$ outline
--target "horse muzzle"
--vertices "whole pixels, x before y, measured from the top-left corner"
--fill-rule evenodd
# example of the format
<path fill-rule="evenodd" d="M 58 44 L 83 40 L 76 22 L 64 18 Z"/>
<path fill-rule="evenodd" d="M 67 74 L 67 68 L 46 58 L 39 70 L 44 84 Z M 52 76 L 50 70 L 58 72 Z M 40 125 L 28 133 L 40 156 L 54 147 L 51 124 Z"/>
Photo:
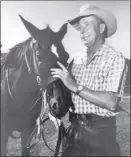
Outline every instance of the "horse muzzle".
<path fill-rule="evenodd" d="M 58 117 L 59 118 L 61 114 L 61 106 L 62 106 L 61 102 L 59 98 L 51 98 L 49 104 L 50 111 L 51 113 L 54 117 Z"/>

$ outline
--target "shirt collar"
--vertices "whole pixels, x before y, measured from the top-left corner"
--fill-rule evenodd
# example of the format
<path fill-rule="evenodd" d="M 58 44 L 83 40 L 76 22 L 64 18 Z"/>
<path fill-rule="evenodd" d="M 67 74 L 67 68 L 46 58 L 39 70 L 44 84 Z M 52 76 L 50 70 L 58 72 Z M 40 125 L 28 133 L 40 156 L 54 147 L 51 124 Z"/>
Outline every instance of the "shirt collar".
<path fill-rule="evenodd" d="M 82 50 L 80 50 L 82 51 L 77 54 L 75 54 L 75 56 L 71 59 L 74 59 L 74 63 L 78 64 L 82 64 L 87 65 L 87 60 L 88 56 L 87 52 L 87 48 L 86 47 Z M 107 49 L 108 51 L 109 46 L 106 41 L 105 41 L 98 51 L 96 51 L 96 52 L 92 58 L 92 59 L 97 56 L 99 56 L 106 55 Z"/>
<path fill-rule="evenodd" d="M 95 56 L 99 56 L 104 55 L 107 51 L 108 47 L 109 47 L 107 42 L 105 41 L 104 43 L 100 48 L 94 55 Z"/>
<path fill-rule="evenodd" d="M 105 55 L 106 57 L 106 53 L 109 47 L 109 46 L 106 41 L 105 41 L 103 45 L 102 45 L 98 51 L 96 51 L 96 52 L 92 58 L 93 59 L 97 56 L 104 56 Z M 82 59 L 82 63 L 87 66 L 87 63 L 88 53 L 85 58 Z M 86 49 L 86 51 L 87 51 L 87 50 Z"/>

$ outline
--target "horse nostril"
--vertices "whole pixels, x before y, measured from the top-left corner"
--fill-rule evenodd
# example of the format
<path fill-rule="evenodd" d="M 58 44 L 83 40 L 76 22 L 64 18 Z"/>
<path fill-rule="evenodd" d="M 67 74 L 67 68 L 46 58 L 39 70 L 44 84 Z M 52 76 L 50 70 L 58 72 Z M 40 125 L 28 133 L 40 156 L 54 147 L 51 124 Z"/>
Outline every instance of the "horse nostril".
<path fill-rule="evenodd" d="M 58 96 L 57 100 L 60 104 L 61 102 L 61 100 Z"/>
<path fill-rule="evenodd" d="M 58 109 L 58 103 L 56 101 L 53 105 L 53 109 L 56 109 L 54 110 Z"/>

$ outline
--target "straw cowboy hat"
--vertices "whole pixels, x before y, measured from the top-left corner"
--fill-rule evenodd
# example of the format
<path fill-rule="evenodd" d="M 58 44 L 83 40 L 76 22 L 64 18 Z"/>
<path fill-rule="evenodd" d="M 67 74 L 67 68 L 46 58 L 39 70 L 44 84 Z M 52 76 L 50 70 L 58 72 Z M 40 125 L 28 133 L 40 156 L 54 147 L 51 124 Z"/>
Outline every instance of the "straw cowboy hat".
<path fill-rule="evenodd" d="M 107 28 L 107 37 L 111 36 L 112 35 L 116 32 L 117 28 L 117 21 L 115 16 L 110 12 L 102 9 L 94 5 L 89 4 L 83 5 L 80 9 L 80 11 L 78 15 L 74 18 L 70 20 L 67 21 L 69 22 L 72 26 L 73 24 L 75 29 L 75 24 L 78 24 L 80 19 L 83 17 L 84 17 L 88 16 L 93 15 L 99 18 L 106 24 Z"/>

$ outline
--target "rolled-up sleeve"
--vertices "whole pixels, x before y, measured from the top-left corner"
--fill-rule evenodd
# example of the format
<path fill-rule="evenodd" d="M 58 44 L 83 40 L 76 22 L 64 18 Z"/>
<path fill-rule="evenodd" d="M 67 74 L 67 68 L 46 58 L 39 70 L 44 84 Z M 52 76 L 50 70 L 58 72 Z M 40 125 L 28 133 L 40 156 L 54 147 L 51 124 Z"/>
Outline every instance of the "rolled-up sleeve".
<path fill-rule="evenodd" d="M 119 55 L 120 56 L 116 56 L 108 73 L 108 74 L 104 80 L 104 87 L 105 91 L 109 91 L 118 93 L 119 95 L 120 93 L 123 88 L 126 77 L 126 64 L 125 59 L 124 57 Z"/>

